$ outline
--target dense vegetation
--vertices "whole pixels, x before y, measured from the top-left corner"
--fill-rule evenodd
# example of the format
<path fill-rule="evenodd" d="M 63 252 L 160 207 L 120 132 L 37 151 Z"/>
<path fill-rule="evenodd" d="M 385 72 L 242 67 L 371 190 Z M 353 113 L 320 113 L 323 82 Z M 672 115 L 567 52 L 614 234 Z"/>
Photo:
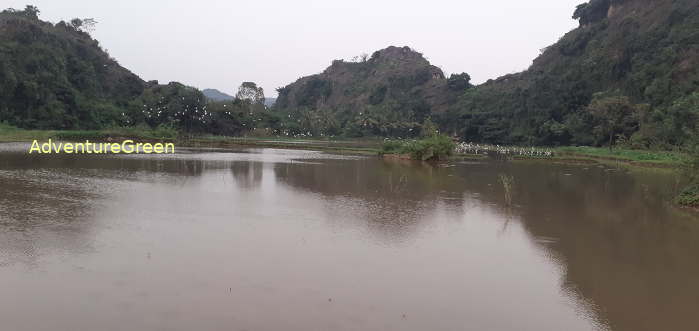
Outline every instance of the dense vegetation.
<path fill-rule="evenodd" d="M 395 140 L 386 140 L 383 145 L 381 154 L 388 155 L 408 155 L 411 159 L 425 161 L 446 159 L 454 153 L 456 145 L 450 137 L 439 133 L 435 125 L 428 118 L 420 133 L 421 139 Z"/>
<path fill-rule="evenodd" d="M 391 140 L 385 142 L 381 153 L 384 154 L 409 155 L 411 159 L 424 161 L 435 160 L 442 160 L 452 155 L 455 147 L 455 144 L 450 137 L 443 135 L 432 135 L 434 136 L 424 137 L 420 139 L 400 140 Z"/>
<path fill-rule="evenodd" d="M 455 75 L 447 80 L 419 54 L 404 48 L 389 47 L 357 63 L 337 61 L 321 74 L 303 78 L 281 89 L 277 110 L 297 122 L 296 128 L 316 134 L 329 134 L 394 136 L 413 137 L 426 119 L 431 117 L 444 132 L 468 141 L 515 145 L 590 145 L 597 146 L 622 144 L 629 148 L 680 149 L 687 147 L 699 119 L 699 2 L 691 0 L 593 0 L 577 7 L 572 16 L 580 21 L 580 27 L 568 33 L 552 46 L 545 48 L 529 69 L 521 73 L 510 75 L 473 87 L 467 74 Z"/>
<path fill-rule="evenodd" d="M 82 20 L 76 19 L 69 22 L 49 23 L 38 20 L 39 9 L 28 5 L 25 10 L 19 11 L 10 9 L 0 12 L 0 120 L 25 128 L 51 129 L 96 128 L 118 123 L 125 106 L 142 92 L 145 84 L 140 78 L 120 66 L 101 49 L 97 41 L 89 37 Z"/>
<path fill-rule="evenodd" d="M 684 164 L 684 173 L 690 183 L 679 195 L 676 200 L 678 204 L 691 207 L 699 207 L 699 139 L 696 139 L 692 148 L 692 157 Z"/>
<path fill-rule="evenodd" d="M 568 33 L 555 44 L 545 49 L 528 70 L 473 86 L 465 73 L 446 78 L 440 69 L 432 65 L 419 53 L 407 47 L 389 47 L 349 62 L 338 60 L 320 74 L 302 78 L 278 90 L 279 97 L 271 112 L 264 106 L 264 91 L 251 82 L 244 83 L 233 100 L 209 100 L 197 89 L 175 82 L 163 85 L 156 81 L 146 82 L 120 66 L 88 35 L 96 23 L 93 19 L 79 19 L 53 24 L 39 20 L 37 8 L 29 6 L 23 10 L 6 10 L 0 13 L 0 122 L 27 129 L 100 129 L 118 127 L 162 128 L 197 134 L 238 135 L 417 137 L 433 120 L 442 132 L 468 141 L 512 145 L 576 145 L 609 146 L 621 144 L 628 148 L 687 150 L 699 124 L 699 4 L 694 0 L 592 0 L 577 7 L 572 16 L 580 21 L 580 27 Z"/>
<path fill-rule="evenodd" d="M 342 135 L 352 137 L 370 136 L 411 137 L 419 135 L 423 123 L 433 113 L 446 110 L 449 103 L 455 101 L 458 94 L 470 86 L 470 77 L 466 74 L 456 75 L 447 80 L 440 69 L 432 65 L 419 53 L 407 47 L 395 47 L 391 46 L 367 56 L 363 56 L 355 62 L 333 61 L 332 65 L 320 74 L 302 78 L 295 82 L 278 90 L 279 96 L 274 107 L 275 112 L 282 114 L 284 128 L 292 134 L 301 133 L 316 135 Z"/>
<path fill-rule="evenodd" d="M 151 82 L 144 90 L 142 94 L 133 101 L 129 103 L 122 120 L 119 124 L 123 126 L 134 126 L 146 124 L 150 127 L 170 126 L 187 133 L 206 133 L 222 135 L 239 135 L 258 125 L 262 126 L 266 122 L 261 119 L 271 116 L 265 109 L 264 105 L 249 99 L 236 99 L 229 101 L 209 102 L 200 90 L 174 82 L 164 85 L 158 85 L 157 82 Z"/>
<path fill-rule="evenodd" d="M 189 133 L 204 133 L 236 135 L 248 132 L 256 127 L 263 128 L 274 127 L 279 121 L 278 117 L 264 110 L 264 92 L 253 83 L 245 83 L 240 87 L 239 97 L 232 101 L 218 102 L 209 102 L 200 90 L 174 82 L 161 86 L 157 81 L 145 82 L 112 59 L 88 33 L 97 22 L 92 19 L 74 19 L 69 22 L 50 23 L 39 20 L 39 9 L 28 5 L 24 10 L 9 9 L 0 12 L 0 123 L 26 129 L 90 130 L 121 127 L 140 128 L 144 131 L 155 130 L 173 130 Z"/>
<path fill-rule="evenodd" d="M 510 144 L 555 145 L 601 145 L 622 142 L 632 147 L 672 149 L 686 145 L 697 126 L 699 107 L 699 3 L 692 0 L 594 0 L 577 7 L 573 17 L 580 20 L 581 26 L 565 35 L 559 42 L 543 50 L 528 71 L 503 77 L 469 90 L 448 111 L 437 118 L 444 129 L 465 139 Z"/>

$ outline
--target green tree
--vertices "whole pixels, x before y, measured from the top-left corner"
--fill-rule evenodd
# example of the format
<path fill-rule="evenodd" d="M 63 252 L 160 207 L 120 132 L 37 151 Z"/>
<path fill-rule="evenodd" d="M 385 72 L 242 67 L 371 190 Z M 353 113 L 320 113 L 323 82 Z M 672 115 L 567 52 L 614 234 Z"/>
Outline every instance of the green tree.
<path fill-rule="evenodd" d="M 679 145 L 692 139 L 696 134 L 697 129 L 699 129 L 699 91 L 678 100 L 673 103 L 662 116 L 663 126 L 662 136 L 667 141 L 674 145 Z"/>
<path fill-rule="evenodd" d="M 451 74 L 447 82 L 449 89 L 453 91 L 462 91 L 473 86 L 470 82 L 471 78 L 468 73 L 463 73 L 459 74 Z"/>
<path fill-rule="evenodd" d="M 95 25 L 96 27 L 97 22 L 95 19 L 91 18 L 79 19 L 81 18 L 73 18 L 69 23 L 69 25 L 78 31 L 82 31 L 90 33 L 90 32 L 94 31 Z"/>
<path fill-rule="evenodd" d="M 264 91 L 262 87 L 258 87 L 255 82 L 243 82 L 238 89 L 236 96 L 237 99 L 249 101 L 252 104 L 264 104 L 265 98 Z"/>
<path fill-rule="evenodd" d="M 585 25 L 599 21 L 606 17 L 608 10 L 610 6 L 611 2 L 610 0 L 591 0 L 590 2 L 581 4 L 577 6 L 575 11 L 573 15 L 573 19 L 579 20 L 581 25 Z"/>
<path fill-rule="evenodd" d="M 39 13 L 40 15 L 40 10 L 35 6 L 31 5 L 27 5 L 24 10 L 23 13 L 24 16 L 34 19 L 38 19 Z"/>
<path fill-rule="evenodd" d="M 421 130 L 421 136 L 424 137 L 433 137 L 439 134 L 439 132 L 438 128 L 434 122 L 430 119 L 432 118 L 427 118 L 422 125 Z"/>
<path fill-rule="evenodd" d="M 601 97 L 598 93 L 587 108 L 588 112 L 590 112 L 595 123 L 595 133 L 599 136 L 604 137 L 608 137 L 609 150 L 611 151 L 617 134 L 622 134 L 630 131 L 635 132 L 638 124 L 636 115 L 638 106 L 632 103 L 628 97 L 624 96 Z"/>
<path fill-rule="evenodd" d="M 70 26 L 77 30 L 78 30 L 82 27 L 83 23 L 82 19 L 76 18 L 74 18 L 69 22 Z"/>

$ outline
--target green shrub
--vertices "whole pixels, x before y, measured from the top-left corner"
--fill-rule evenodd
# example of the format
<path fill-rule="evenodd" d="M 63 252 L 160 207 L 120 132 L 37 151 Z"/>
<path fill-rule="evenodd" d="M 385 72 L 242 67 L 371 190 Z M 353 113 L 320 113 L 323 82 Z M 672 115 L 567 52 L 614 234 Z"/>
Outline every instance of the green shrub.
<path fill-rule="evenodd" d="M 179 131 L 172 125 L 160 124 L 160 125 L 151 131 L 151 136 L 152 134 L 153 138 L 160 139 L 174 139 L 178 137 L 179 133 Z"/>
<path fill-rule="evenodd" d="M 398 141 L 386 141 L 383 146 L 382 151 L 383 154 L 409 154 L 412 159 L 425 161 L 432 160 L 440 160 L 452 155 L 455 147 L 454 143 L 449 136 L 441 135 L 435 135 L 433 136 L 418 140 Z"/>
<path fill-rule="evenodd" d="M 404 142 L 400 141 L 393 140 L 389 140 L 384 142 L 382 149 L 382 153 L 385 154 L 404 154 L 405 151 L 403 150 Z"/>
<path fill-rule="evenodd" d="M 695 184 L 695 185 L 690 186 L 683 190 L 680 194 L 675 200 L 677 204 L 684 206 L 693 207 L 699 207 L 699 185 Z"/>
<path fill-rule="evenodd" d="M 692 157 L 685 161 L 683 172 L 691 184 L 681 192 L 675 201 L 680 205 L 686 206 L 699 207 L 699 135 L 695 135 L 695 143 L 690 151 Z"/>
<path fill-rule="evenodd" d="M 5 131 L 7 132 L 11 131 L 15 131 L 19 129 L 15 127 L 4 121 L 0 121 L 0 131 Z"/>

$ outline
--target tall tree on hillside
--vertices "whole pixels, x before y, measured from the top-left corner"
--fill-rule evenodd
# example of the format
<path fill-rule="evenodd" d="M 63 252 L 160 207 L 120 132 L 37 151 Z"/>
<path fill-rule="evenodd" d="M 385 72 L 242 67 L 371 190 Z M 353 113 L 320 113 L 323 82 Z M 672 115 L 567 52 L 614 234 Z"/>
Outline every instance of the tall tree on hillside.
<path fill-rule="evenodd" d="M 662 116 L 663 120 L 662 125 L 661 135 L 664 140 L 676 146 L 680 146 L 683 142 L 687 142 L 691 146 L 692 142 L 692 138 L 695 138 L 699 129 L 699 91 L 692 94 L 676 100 L 671 106 L 667 108 Z"/>
<path fill-rule="evenodd" d="M 263 105 L 265 100 L 264 91 L 262 87 L 258 87 L 255 82 L 243 82 L 239 88 L 235 98 L 242 100 L 248 101 L 254 105 Z"/>
<path fill-rule="evenodd" d="M 96 23 L 98 22 L 94 19 L 92 18 L 86 18 L 82 19 L 78 18 L 75 18 L 70 21 L 69 25 L 75 29 L 75 30 L 82 31 L 89 33 L 93 31 L 94 31 Z"/>
<path fill-rule="evenodd" d="M 596 95 L 592 102 L 588 105 L 587 110 L 592 116 L 595 123 L 595 133 L 600 137 L 608 137 L 609 147 L 610 151 L 612 150 L 615 138 L 617 134 L 622 134 L 628 131 L 632 132 L 636 131 L 638 125 L 637 114 L 640 107 L 647 107 L 644 105 L 634 105 L 627 96 L 613 96 L 605 97 L 601 95 Z"/>
<path fill-rule="evenodd" d="M 39 19 L 38 18 L 40 11 L 36 6 L 31 5 L 27 5 L 24 10 L 24 15 L 31 18 L 35 19 Z"/>
<path fill-rule="evenodd" d="M 591 1 L 578 5 L 573 15 L 573 19 L 579 20 L 579 21 L 582 26 L 599 21 L 606 17 L 611 4 L 611 0 L 591 0 Z"/>
<path fill-rule="evenodd" d="M 451 74 L 448 80 L 448 89 L 455 91 L 462 91 L 473 86 L 470 82 L 471 78 L 468 73 L 463 73 L 459 74 Z"/>

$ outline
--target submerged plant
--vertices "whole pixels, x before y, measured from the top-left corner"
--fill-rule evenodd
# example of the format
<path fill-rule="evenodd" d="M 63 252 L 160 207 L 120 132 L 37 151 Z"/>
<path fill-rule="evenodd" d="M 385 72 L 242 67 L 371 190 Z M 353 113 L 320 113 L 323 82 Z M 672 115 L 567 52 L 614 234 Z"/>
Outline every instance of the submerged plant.
<path fill-rule="evenodd" d="M 514 185 L 514 178 L 512 175 L 500 174 L 499 176 L 499 180 L 502 185 L 504 190 L 505 202 L 507 206 L 511 206 L 512 204 L 512 197 Z"/>

